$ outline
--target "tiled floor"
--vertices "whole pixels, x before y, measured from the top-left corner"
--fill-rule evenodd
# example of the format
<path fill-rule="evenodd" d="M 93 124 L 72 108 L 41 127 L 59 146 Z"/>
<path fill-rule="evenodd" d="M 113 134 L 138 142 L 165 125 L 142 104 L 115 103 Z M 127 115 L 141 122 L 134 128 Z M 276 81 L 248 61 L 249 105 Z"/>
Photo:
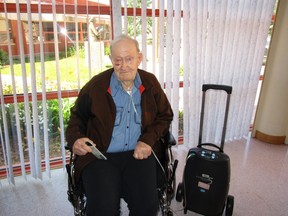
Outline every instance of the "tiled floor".
<path fill-rule="evenodd" d="M 230 142 L 225 145 L 225 152 L 230 156 L 231 162 L 231 182 L 229 194 L 235 197 L 234 211 L 233 216 L 288 216 L 288 145 L 274 145 L 263 143 L 252 138 L 250 142 L 244 140 Z M 73 215 L 72 207 L 67 200 L 66 190 L 67 190 L 67 178 L 65 170 L 61 169 L 52 171 L 52 177 L 50 180 L 44 173 L 44 181 L 29 178 L 27 182 L 20 177 L 16 177 L 16 186 L 9 186 L 6 180 L 1 180 L 2 188 L 0 188 L 0 216 L 7 216 L 66 216 Z M 179 165 L 177 171 L 177 182 L 181 181 L 186 156 L 188 149 L 182 146 L 174 148 L 175 156 L 179 161 Z M 184 215 L 182 208 L 182 203 L 173 201 L 171 206 L 174 211 L 174 215 L 179 216 Z M 186 215 L 198 215 L 189 211 Z M 125 210 L 124 216 L 127 214 Z"/>

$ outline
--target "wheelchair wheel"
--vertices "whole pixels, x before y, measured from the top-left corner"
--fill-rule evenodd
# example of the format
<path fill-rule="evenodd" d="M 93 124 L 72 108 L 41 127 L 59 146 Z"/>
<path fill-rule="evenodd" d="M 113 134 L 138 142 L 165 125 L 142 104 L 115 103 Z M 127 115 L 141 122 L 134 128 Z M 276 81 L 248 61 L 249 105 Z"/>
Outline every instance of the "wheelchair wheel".
<path fill-rule="evenodd" d="M 173 216 L 173 212 L 172 211 L 168 211 L 167 215 L 165 216 Z"/>
<path fill-rule="evenodd" d="M 178 184 L 176 196 L 176 201 L 181 202 L 182 202 L 184 195 L 184 186 L 182 182 Z"/>

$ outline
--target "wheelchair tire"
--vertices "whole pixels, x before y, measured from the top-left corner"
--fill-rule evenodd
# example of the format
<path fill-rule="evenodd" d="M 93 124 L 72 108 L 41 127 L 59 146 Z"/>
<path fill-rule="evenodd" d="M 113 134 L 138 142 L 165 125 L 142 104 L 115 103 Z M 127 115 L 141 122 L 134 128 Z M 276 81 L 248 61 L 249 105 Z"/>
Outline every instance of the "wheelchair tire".
<path fill-rule="evenodd" d="M 226 203 L 225 215 L 228 216 L 232 216 L 233 212 L 234 204 L 234 196 L 228 195 Z"/>
<path fill-rule="evenodd" d="M 182 202 L 184 194 L 184 186 L 182 182 L 178 184 L 176 196 L 176 201 L 181 202 Z"/>
<path fill-rule="evenodd" d="M 172 211 L 168 211 L 167 216 L 173 216 L 173 212 Z"/>

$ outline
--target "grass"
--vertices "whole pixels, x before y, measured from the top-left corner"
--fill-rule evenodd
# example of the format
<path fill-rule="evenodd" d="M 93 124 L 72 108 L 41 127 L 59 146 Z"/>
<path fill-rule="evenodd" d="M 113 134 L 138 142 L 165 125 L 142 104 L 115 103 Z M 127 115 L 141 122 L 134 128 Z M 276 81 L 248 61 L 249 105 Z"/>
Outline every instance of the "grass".
<path fill-rule="evenodd" d="M 61 82 L 61 86 L 62 90 L 73 89 L 78 89 L 78 78 L 82 84 L 86 83 L 90 78 L 88 65 L 86 65 L 84 58 L 78 58 L 78 61 L 76 56 L 70 56 L 72 57 L 63 58 L 59 60 L 59 78 Z M 56 69 L 56 64 L 54 59 L 49 59 L 44 62 L 46 86 L 48 91 L 53 91 L 57 90 L 57 85 L 58 81 Z M 37 89 L 42 89 L 42 77 L 41 62 L 35 62 L 35 72 Z M 20 80 L 22 79 L 22 68 L 21 63 L 16 62 L 13 66 L 14 72 L 14 76 Z M 1 68 L 1 75 L 6 75 L 11 76 L 11 67 L 12 66 L 8 65 Z M 31 66 L 30 62 L 26 62 L 25 67 L 27 80 L 30 80 L 31 76 Z M 101 71 L 92 69 L 91 76 L 93 76 Z M 20 88 L 16 93 L 21 93 Z M 6 89 L 11 83 L 6 85 Z M 109 65 L 105 66 L 109 68 Z M 5 83 L 4 86 L 5 89 Z M 78 77 L 79 73 L 79 78 Z"/>
<path fill-rule="evenodd" d="M 60 60 L 59 61 L 59 69 L 61 76 L 61 81 L 63 77 L 66 81 L 68 79 L 73 80 L 77 79 L 77 58 L 75 56 L 64 58 Z M 56 64 L 54 60 L 49 60 L 44 62 L 45 70 L 45 77 L 50 80 L 57 80 L 56 69 Z M 87 78 L 89 73 L 88 68 L 85 64 L 84 59 L 79 59 L 79 68 L 81 68 L 81 72 L 82 76 L 81 78 Z M 12 65 L 14 66 L 14 72 L 15 76 L 22 76 L 22 68 L 20 63 Z M 41 63 L 36 61 L 35 66 L 36 77 L 41 77 Z M 30 62 L 25 64 L 26 73 L 27 77 L 31 77 L 31 66 Z M 1 71 L 2 74 L 10 75 L 10 71 L 11 69 L 9 65 L 8 66 L 4 66 Z"/>

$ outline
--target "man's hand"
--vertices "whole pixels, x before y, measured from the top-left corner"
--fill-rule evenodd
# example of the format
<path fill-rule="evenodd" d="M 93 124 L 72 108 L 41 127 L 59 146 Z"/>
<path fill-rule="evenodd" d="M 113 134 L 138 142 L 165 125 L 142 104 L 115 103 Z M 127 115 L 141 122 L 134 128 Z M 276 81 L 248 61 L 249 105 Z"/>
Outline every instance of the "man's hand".
<path fill-rule="evenodd" d="M 143 142 L 139 141 L 136 146 L 134 152 L 133 156 L 134 156 L 135 159 L 141 159 L 139 160 L 146 159 L 150 156 L 152 152 L 152 147 L 147 144 Z"/>
<path fill-rule="evenodd" d="M 72 150 L 74 154 L 78 155 L 80 156 L 85 155 L 89 152 L 92 152 L 92 149 L 88 146 L 87 146 L 86 142 L 90 142 L 91 144 L 96 145 L 91 140 L 85 137 L 84 138 L 80 138 L 78 139 L 74 142 Z"/>

